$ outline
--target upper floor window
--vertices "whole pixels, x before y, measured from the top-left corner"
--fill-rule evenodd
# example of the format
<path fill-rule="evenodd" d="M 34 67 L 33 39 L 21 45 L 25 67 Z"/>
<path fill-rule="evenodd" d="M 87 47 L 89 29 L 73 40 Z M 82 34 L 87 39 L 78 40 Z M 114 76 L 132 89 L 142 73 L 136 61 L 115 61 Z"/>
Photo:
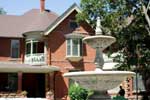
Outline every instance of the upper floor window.
<path fill-rule="evenodd" d="M 76 62 L 81 60 L 82 59 L 83 51 L 83 46 L 82 39 L 86 36 L 84 34 L 80 33 L 79 33 L 73 32 L 75 33 L 70 33 L 65 35 L 66 39 L 66 57 L 68 60 Z"/>
<path fill-rule="evenodd" d="M 36 40 L 27 40 L 26 43 L 26 53 L 25 51 L 26 55 L 25 53 L 25 58 L 24 62 L 25 64 L 38 65 L 46 64 L 46 57 L 45 52 L 46 54 L 44 41 Z"/>
<path fill-rule="evenodd" d="M 70 20 L 70 21 L 69 25 L 71 29 L 75 29 L 79 27 L 78 23 L 74 20 Z"/>
<path fill-rule="evenodd" d="M 82 40 L 79 38 L 68 38 L 67 41 L 67 56 L 74 56 L 78 57 L 82 55 Z"/>
<path fill-rule="evenodd" d="M 26 54 L 31 54 L 40 53 L 44 53 L 44 42 L 31 40 L 29 41 L 27 41 L 26 44 Z"/>
<path fill-rule="evenodd" d="M 19 40 L 11 40 L 11 57 L 14 58 L 19 58 L 19 52 L 20 48 L 19 50 L 20 44 Z"/>

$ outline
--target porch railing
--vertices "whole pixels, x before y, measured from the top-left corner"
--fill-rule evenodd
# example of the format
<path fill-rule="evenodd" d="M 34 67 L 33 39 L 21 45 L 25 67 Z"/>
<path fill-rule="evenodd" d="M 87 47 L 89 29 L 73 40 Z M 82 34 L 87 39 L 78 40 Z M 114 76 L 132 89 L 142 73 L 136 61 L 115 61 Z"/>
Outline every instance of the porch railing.
<path fill-rule="evenodd" d="M 26 64 L 35 65 L 39 65 L 46 64 L 46 55 L 43 53 L 38 53 L 34 54 L 26 54 L 25 57 L 24 63 Z"/>

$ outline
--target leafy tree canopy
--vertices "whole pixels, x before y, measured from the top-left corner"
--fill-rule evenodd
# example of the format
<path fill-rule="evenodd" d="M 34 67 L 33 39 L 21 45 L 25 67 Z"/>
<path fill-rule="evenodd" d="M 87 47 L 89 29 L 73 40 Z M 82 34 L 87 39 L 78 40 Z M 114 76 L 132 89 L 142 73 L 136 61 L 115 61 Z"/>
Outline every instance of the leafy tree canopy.
<path fill-rule="evenodd" d="M 111 51 L 117 50 L 121 52 L 119 53 L 123 53 L 123 59 L 125 60 L 121 61 L 120 58 L 118 61 L 121 63 L 120 68 L 120 69 L 129 70 L 131 66 L 136 65 L 137 67 L 137 63 L 141 63 L 145 65 L 143 66 L 147 66 L 149 65 L 144 63 L 146 62 L 149 63 L 150 57 L 149 59 L 150 55 L 149 52 L 150 46 L 148 42 L 150 41 L 150 37 L 148 33 L 149 33 L 147 29 L 148 25 L 143 12 L 142 6 L 144 5 L 148 5 L 149 1 L 150 0 L 142 0 L 144 1 L 138 0 L 81 0 L 81 5 L 80 5 L 82 9 L 82 13 L 78 14 L 77 17 L 77 21 L 88 20 L 90 24 L 94 27 L 95 27 L 95 22 L 97 17 L 99 16 L 101 17 L 101 21 L 103 28 L 104 34 L 110 33 L 117 38 L 117 42 L 115 48 L 111 48 L 114 50 Z M 141 58 L 140 61 L 139 61 L 138 57 L 140 57 Z M 145 60 L 141 60 L 142 58 L 144 59 Z M 135 51 L 139 51 L 138 53 Z M 147 57 L 145 58 L 142 57 Z"/>
<path fill-rule="evenodd" d="M 79 22 L 84 20 L 88 20 L 88 21 L 94 29 L 95 27 L 95 22 L 98 15 L 101 19 L 102 29 L 104 32 L 104 34 L 112 33 L 110 34 L 116 37 L 117 41 L 113 46 L 109 48 L 109 51 L 111 51 L 111 53 L 115 51 L 119 52 L 120 55 L 117 55 L 114 60 L 115 60 L 120 63 L 118 69 L 123 70 L 133 70 L 133 66 L 138 66 L 138 69 L 140 73 L 146 77 L 145 80 L 148 80 L 148 72 L 150 75 L 150 43 L 149 45 L 150 39 L 150 28 L 149 24 L 150 16 L 149 18 L 150 12 L 149 7 L 150 1 L 148 0 L 81 0 L 81 2 L 80 6 L 82 10 L 82 12 L 77 15 L 77 21 Z"/>
<path fill-rule="evenodd" d="M 3 8 L 0 8 L 0 14 L 6 14 L 6 13 Z"/>

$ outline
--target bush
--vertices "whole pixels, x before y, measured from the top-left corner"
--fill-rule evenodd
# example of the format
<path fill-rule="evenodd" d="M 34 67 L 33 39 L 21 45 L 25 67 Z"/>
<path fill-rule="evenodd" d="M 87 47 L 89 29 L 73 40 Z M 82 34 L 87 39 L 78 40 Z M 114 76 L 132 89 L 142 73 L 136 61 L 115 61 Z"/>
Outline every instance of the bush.
<path fill-rule="evenodd" d="M 122 96 L 116 96 L 115 98 L 114 96 L 112 100 L 128 100 Z"/>
<path fill-rule="evenodd" d="M 69 89 L 69 96 L 71 100 L 87 100 L 89 96 L 90 96 L 94 93 L 92 91 L 85 89 L 80 86 L 76 84 L 72 84 Z"/>

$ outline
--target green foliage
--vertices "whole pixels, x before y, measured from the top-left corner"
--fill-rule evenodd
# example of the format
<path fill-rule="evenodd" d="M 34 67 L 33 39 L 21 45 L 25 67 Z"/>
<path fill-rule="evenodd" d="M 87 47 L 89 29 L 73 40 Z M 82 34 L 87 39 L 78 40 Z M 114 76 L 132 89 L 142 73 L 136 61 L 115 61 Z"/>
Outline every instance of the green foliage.
<path fill-rule="evenodd" d="M 71 100 L 87 100 L 89 96 L 90 96 L 94 93 L 92 91 L 85 89 L 80 86 L 76 84 L 72 84 L 69 89 L 69 95 Z"/>
<path fill-rule="evenodd" d="M 124 22 L 125 24 L 124 19 L 127 17 L 131 15 L 131 10 L 135 8 L 137 6 L 130 6 L 132 5 L 138 1 L 139 0 L 81 0 L 81 5 L 80 5 L 82 9 L 82 13 L 79 14 L 77 18 L 79 19 L 77 20 L 85 20 L 85 19 L 89 21 L 92 26 L 95 27 L 95 21 L 96 21 L 95 19 L 99 16 L 101 17 L 102 21 L 102 26 L 104 27 L 104 31 L 105 29 L 110 31 L 111 30 L 118 31 L 119 28 L 120 30 L 120 24 L 124 24 Z M 134 13 L 133 11 L 132 14 Z"/>
<path fill-rule="evenodd" d="M 128 100 L 122 96 L 116 96 L 115 98 L 114 96 L 112 100 Z"/>
<path fill-rule="evenodd" d="M 82 8 L 82 12 L 81 13 L 77 15 L 78 22 L 85 20 L 89 20 L 88 21 L 94 29 L 95 28 L 96 20 L 96 19 L 99 15 L 101 18 L 102 29 L 104 32 L 104 34 L 111 33 L 116 39 L 117 40 L 115 46 L 109 48 L 108 53 L 110 50 L 112 54 L 114 52 L 112 51 L 118 52 L 121 54 L 120 55 L 114 58 L 115 61 L 119 62 L 118 66 L 116 67 L 120 70 L 134 70 L 132 66 L 138 66 L 138 72 L 144 76 L 142 77 L 146 77 L 147 78 L 143 78 L 145 82 L 148 78 L 150 73 L 150 36 L 149 34 L 150 30 L 144 14 L 143 12 L 142 5 L 143 4 L 147 6 L 149 1 L 150 0 L 81 0 L 80 8 L 81 7 Z"/>
<path fill-rule="evenodd" d="M 130 67 L 134 66 L 137 66 L 138 64 L 144 68 L 148 67 L 150 62 L 149 52 L 150 50 L 150 44 L 149 46 L 150 37 L 148 33 L 147 26 L 148 26 L 143 13 L 142 14 L 142 9 L 141 0 L 81 0 L 81 5 L 82 11 L 81 13 L 77 15 L 78 21 L 87 20 L 88 20 L 93 27 L 95 27 L 95 23 L 97 16 L 101 16 L 102 21 L 101 21 L 103 28 L 102 28 L 105 34 L 110 33 L 117 38 L 116 46 L 115 47 L 115 51 L 120 51 L 123 56 L 122 58 L 116 57 L 115 60 L 120 63 L 118 69 L 121 70 L 129 70 L 133 69 Z M 143 0 L 143 1 L 146 6 L 148 2 L 147 0 Z M 112 51 L 114 50 L 110 50 L 108 51 Z M 139 51 L 139 53 L 136 52 Z M 138 50 L 137 48 L 138 45 Z M 119 60 L 122 59 L 124 60 Z"/>
<path fill-rule="evenodd" d="M 0 14 L 6 14 L 6 13 L 3 8 L 0 8 Z"/>

